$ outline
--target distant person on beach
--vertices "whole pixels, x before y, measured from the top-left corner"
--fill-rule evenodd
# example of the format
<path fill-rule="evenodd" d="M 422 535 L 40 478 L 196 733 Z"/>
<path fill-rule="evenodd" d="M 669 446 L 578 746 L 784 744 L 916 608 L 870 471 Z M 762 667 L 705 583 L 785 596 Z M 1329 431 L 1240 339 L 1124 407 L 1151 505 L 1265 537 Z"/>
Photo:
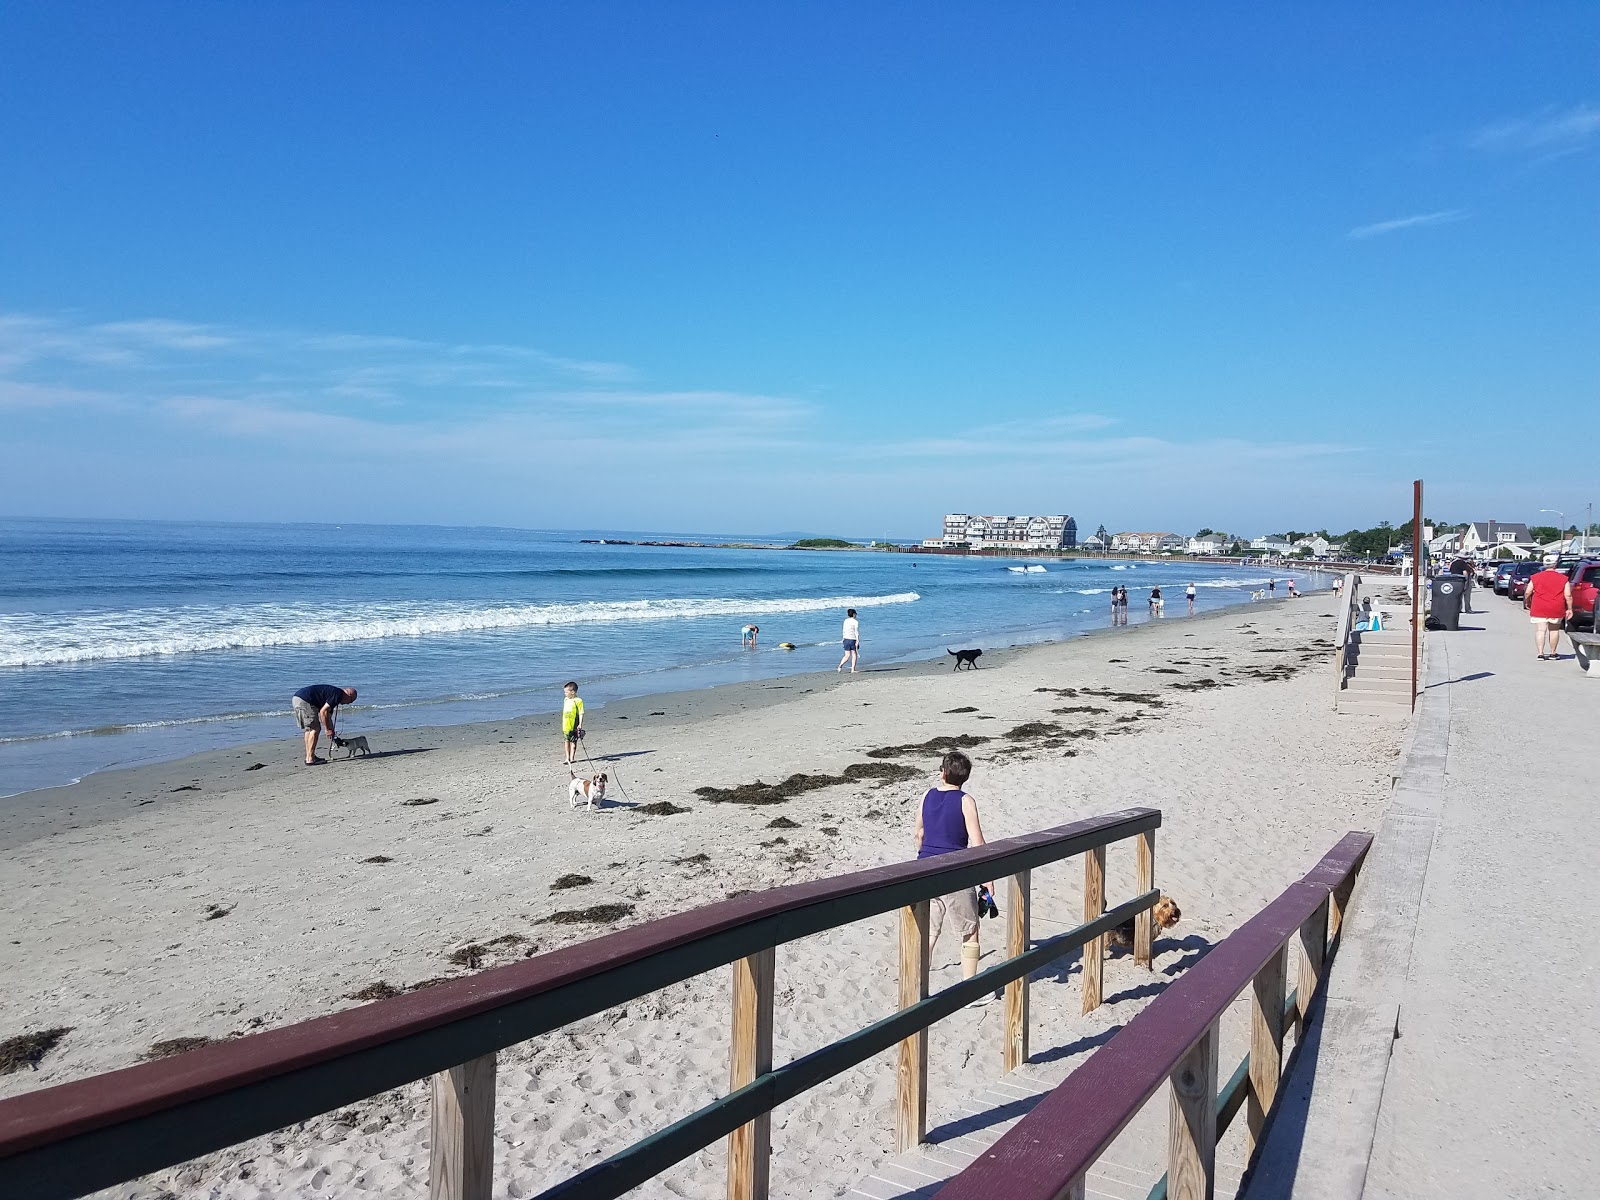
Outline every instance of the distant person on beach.
<path fill-rule="evenodd" d="M 1149 601 L 1150 612 L 1153 617 L 1161 617 L 1164 603 L 1159 587 L 1153 587 L 1150 594 Z"/>
<path fill-rule="evenodd" d="M 1275 593 L 1275 579 L 1269 579 L 1268 588 L 1269 597 Z"/>
<path fill-rule="evenodd" d="M 985 844 L 975 799 L 962 790 L 972 771 L 971 759 L 960 751 L 949 751 L 941 761 L 941 783 L 925 793 L 917 813 L 914 834 L 918 860 Z M 977 890 L 970 887 L 931 900 L 929 949 L 936 943 L 947 915 L 961 939 L 962 979 L 970 979 L 977 973 L 980 955 L 979 930 L 980 911 Z M 991 881 L 986 887 L 992 899 L 995 887 Z"/>
<path fill-rule="evenodd" d="M 836 672 L 842 671 L 848 661 L 851 673 L 856 673 L 859 647 L 859 626 L 856 610 L 852 608 L 848 610 L 842 626 L 842 643 L 844 653 Z"/>
<path fill-rule="evenodd" d="M 1450 573 L 1458 575 L 1464 578 L 1463 595 L 1463 612 L 1472 613 L 1471 598 L 1475 573 L 1471 562 L 1464 558 L 1459 558 L 1450 565 Z"/>
<path fill-rule="evenodd" d="M 578 684 L 574 681 L 568 681 L 564 686 L 564 696 L 561 719 L 563 740 L 564 764 L 570 766 L 576 762 L 578 744 L 584 735 L 583 730 L 584 704 L 578 694 Z"/>
<path fill-rule="evenodd" d="M 1526 588 L 1524 605 L 1530 616 L 1534 628 L 1538 657 L 1541 661 L 1558 659 L 1559 641 L 1563 620 L 1570 621 L 1573 616 L 1573 599 L 1570 577 L 1557 569 L 1558 555 L 1548 554 L 1543 557 L 1543 569 L 1530 578 Z"/>
<path fill-rule="evenodd" d="M 1196 597 L 1196 585 L 1191 582 L 1186 589 L 1186 596 L 1188 612 L 1189 616 L 1193 614 Z"/>
<path fill-rule="evenodd" d="M 1296 588 L 1295 582 L 1292 578 L 1287 581 L 1287 590 L 1290 598 L 1295 598 L 1298 594 Z"/>
<path fill-rule="evenodd" d="M 756 644 L 756 639 L 759 632 L 759 627 L 752 624 L 747 624 L 741 628 L 741 642 L 742 648 L 754 648 Z"/>
<path fill-rule="evenodd" d="M 331 746 L 335 737 L 335 711 L 340 705 L 354 702 L 358 696 L 355 688 L 340 688 L 326 683 L 303 687 L 293 695 L 292 706 L 299 728 L 304 731 L 305 751 L 305 765 L 318 765 L 326 761 L 315 756 L 320 731 L 325 729 Z"/>

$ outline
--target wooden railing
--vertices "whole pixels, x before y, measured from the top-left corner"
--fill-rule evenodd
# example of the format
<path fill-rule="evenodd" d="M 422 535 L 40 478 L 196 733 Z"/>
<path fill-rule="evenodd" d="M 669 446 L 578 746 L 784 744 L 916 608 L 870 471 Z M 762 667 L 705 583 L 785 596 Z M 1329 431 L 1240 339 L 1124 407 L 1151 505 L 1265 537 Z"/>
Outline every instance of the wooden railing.
<path fill-rule="evenodd" d="M 1356 875 L 1372 840 L 1370 833 L 1350 833 L 1312 870 L 1174 982 L 988 1150 L 945 1186 L 939 1200 L 1083 1200 L 1088 1172 L 1131 1119 L 1160 1088 L 1170 1086 L 1168 1170 L 1150 1197 L 1198 1200 L 1212 1196 L 1216 1141 L 1246 1102 L 1252 1152 L 1272 1111 L 1282 1073 L 1284 1032 L 1298 1024 L 1301 1043 L 1312 1000 L 1324 976 Z M 1251 1050 L 1218 1093 L 1219 1018 L 1245 988 L 1251 989 Z M 1301 946 L 1295 991 L 1286 997 L 1287 943 L 1297 936 Z"/>
<path fill-rule="evenodd" d="M 1106 934 L 1122 922 L 1136 920 L 1136 957 L 1150 967 L 1155 833 L 1161 812 L 1139 807 L 956 853 L 755 893 L 671 916 L 431 988 L 183 1054 L 0 1101 L 0 1196 L 70 1197 L 126 1181 L 431 1076 L 432 1080 L 430 1195 L 437 1200 L 484 1200 L 490 1195 L 496 1052 L 712 969 L 733 966 L 731 1093 L 546 1191 L 543 1196 L 610 1200 L 723 1137 L 728 1137 L 728 1194 L 732 1200 L 759 1200 L 767 1194 L 770 1110 L 883 1051 L 898 1045 L 898 1141 L 902 1149 L 925 1139 L 927 1028 L 996 988 L 1005 986 L 1003 1069 L 1011 1070 L 1028 1056 L 1028 974 L 1083 947 L 1085 1012 L 1099 1005 Z M 803 937 L 900 909 L 900 1010 L 864 1029 L 782 1066 L 772 1065 L 775 948 Z M 930 899 L 1003 876 L 1009 877 L 1008 954 L 998 965 L 928 996 L 928 915 Z M 1035 868 L 1084 854 L 1083 925 L 1030 946 L 1031 873 Z M 1138 896 L 1107 911 L 1104 892 L 1106 846 L 1136 837 Z"/>
<path fill-rule="evenodd" d="M 1348 675 L 1348 650 L 1359 607 L 1359 593 L 1361 585 L 1361 577 L 1354 573 L 1346 573 L 1343 578 L 1344 582 L 1341 591 L 1342 602 L 1339 614 L 1335 643 L 1336 647 L 1335 668 L 1336 677 L 1335 690 L 1335 703 L 1337 706 L 1337 693 L 1345 688 Z"/>

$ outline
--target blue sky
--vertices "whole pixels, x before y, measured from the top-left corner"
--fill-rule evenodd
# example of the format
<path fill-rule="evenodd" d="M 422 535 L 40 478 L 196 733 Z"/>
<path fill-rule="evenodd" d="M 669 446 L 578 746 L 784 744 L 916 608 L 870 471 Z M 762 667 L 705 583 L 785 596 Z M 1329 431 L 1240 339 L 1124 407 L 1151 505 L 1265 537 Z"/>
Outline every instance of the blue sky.
<path fill-rule="evenodd" d="M 54 0 L 0 11 L 0 513 L 929 534 L 944 511 L 1071 512 L 1090 528 L 1341 528 L 1404 516 L 1418 475 L 1437 517 L 1522 519 L 1600 499 L 1593 454 L 1572 450 L 1571 428 L 1600 423 L 1600 5 L 620 4 L 79 4 Z"/>

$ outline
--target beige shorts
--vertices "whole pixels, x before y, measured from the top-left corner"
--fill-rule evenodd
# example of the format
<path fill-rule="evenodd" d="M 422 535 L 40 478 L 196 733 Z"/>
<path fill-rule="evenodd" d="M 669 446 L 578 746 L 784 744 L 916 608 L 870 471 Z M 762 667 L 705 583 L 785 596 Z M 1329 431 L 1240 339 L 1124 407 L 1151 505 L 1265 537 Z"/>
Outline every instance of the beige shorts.
<path fill-rule="evenodd" d="M 953 929 L 957 931 L 962 941 L 968 941 L 977 934 L 979 926 L 979 914 L 976 888 L 968 888 L 930 900 L 930 946 L 937 941 L 947 916 Z"/>
<path fill-rule="evenodd" d="M 293 709 L 299 728 L 303 730 L 310 730 L 318 728 L 318 712 L 305 700 L 297 696 L 292 699 Z"/>
<path fill-rule="evenodd" d="M 1548 618 L 1535 616 L 1530 618 L 1532 624 L 1539 626 L 1541 625 L 1558 629 L 1563 625 L 1564 618 Z"/>

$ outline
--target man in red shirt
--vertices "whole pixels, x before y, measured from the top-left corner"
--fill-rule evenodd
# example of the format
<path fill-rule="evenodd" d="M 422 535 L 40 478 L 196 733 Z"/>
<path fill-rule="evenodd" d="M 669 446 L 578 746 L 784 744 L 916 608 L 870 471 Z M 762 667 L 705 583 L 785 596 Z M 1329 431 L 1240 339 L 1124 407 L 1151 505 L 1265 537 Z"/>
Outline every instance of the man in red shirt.
<path fill-rule="evenodd" d="M 1543 570 L 1531 576 L 1525 592 L 1525 605 L 1534 627 L 1539 660 L 1556 659 L 1562 622 L 1573 617 L 1571 581 L 1567 574 L 1554 568 L 1558 560 L 1556 555 L 1548 554 L 1543 557 Z"/>

